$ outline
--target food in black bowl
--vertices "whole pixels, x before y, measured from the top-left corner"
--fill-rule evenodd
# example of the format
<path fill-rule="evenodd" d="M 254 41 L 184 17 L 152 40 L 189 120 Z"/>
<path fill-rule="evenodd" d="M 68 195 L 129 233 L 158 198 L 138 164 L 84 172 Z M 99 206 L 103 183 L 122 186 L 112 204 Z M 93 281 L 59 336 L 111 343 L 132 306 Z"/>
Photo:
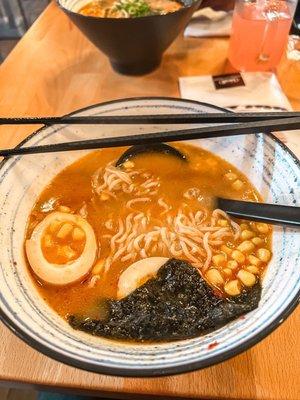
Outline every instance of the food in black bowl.
<path fill-rule="evenodd" d="M 81 31 L 102 51 L 109 57 L 112 67 L 118 72 L 130 75 L 139 75 L 147 73 L 159 66 L 163 53 L 170 45 L 187 24 L 194 11 L 198 8 L 202 0 L 184 0 L 180 2 L 173 0 L 99 0 L 95 1 L 85 0 L 57 0 L 59 5 Z"/>

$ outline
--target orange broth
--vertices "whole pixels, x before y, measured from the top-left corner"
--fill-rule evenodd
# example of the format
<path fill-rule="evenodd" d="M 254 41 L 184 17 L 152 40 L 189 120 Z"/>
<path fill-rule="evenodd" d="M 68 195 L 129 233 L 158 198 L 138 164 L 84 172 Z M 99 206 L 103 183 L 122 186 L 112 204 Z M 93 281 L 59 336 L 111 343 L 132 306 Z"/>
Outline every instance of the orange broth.
<path fill-rule="evenodd" d="M 246 176 L 229 163 L 217 156 L 200 148 L 181 143 L 174 146 L 188 156 L 188 162 L 184 162 L 172 156 L 152 153 L 140 155 L 130 161 L 134 163 L 133 170 L 144 170 L 159 178 L 159 186 L 158 193 L 152 196 L 151 202 L 138 202 L 133 206 L 136 210 L 151 214 L 151 218 L 160 220 L 163 224 L 162 208 L 157 204 L 162 195 L 164 199 L 172 208 L 170 214 L 181 208 L 195 212 L 199 209 L 206 209 L 209 217 L 214 207 L 214 197 L 217 196 L 254 201 L 260 201 L 261 197 Z M 109 256 L 110 250 L 107 239 L 102 236 L 108 233 L 105 223 L 110 219 L 114 221 L 120 217 L 124 219 L 129 212 L 125 205 L 128 200 L 132 199 L 132 195 L 124 193 L 118 193 L 117 198 L 103 199 L 92 190 L 91 178 L 97 169 L 117 160 L 124 151 L 124 148 L 113 148 L 93 152 L 75 162 L 60 172 L 44 190 L 41 194 L 30 215 L 26 237 L 30 238 L 33 229 L 50 211 L 45 212 L 45 206 L 51 198 L 53 205 L 53 211 L 62 206 L 70 208 L 71 212 L 76 213 L 85 205 L 87 213 L 87 219 L 93 228 L 99 245 L 98 259 L 104 260 Z M 32 273 L 34 281 L 40 293 L 47 303 L 60 315 L 64 317 L 74 313 L 86 313 L 90 316 L 95 317 L 99 316 L 98 304 L 102 298 L 116 298 L 118 279 L 120 275 L 132 262 L 119 259 L 111 265 L 106 274 L 102 272 L 94 287 L 89 287 L 90 274 L 81 281 L 68 286 L 60 287 L 50 286 L 39 281 L 36 276 Z M 268 226 L 268 232 L 263 234 L 258 230 L 256 224 L 248 221 L 237 221 L 244 229 L 252 231 L 254 236 L 262 239 L 260 246 L 270 250 L 272 229 Z M 201 198 L 195 199 L 186 199 L 183 195 L 187 190 L 196 187 L 201 191 Z M 229 277 L 224 273 L 225 281 L 235 279 L 238 270 L 250 264 L 248 257 Z M 235 248 L 241 243 L 241 239 L 234 241 L 230 238 L 224 242 L 231 250 Z M 267 262 L 259 264 L 258 280 L 262 274 Z M 146 256 L 168 256 L 157 251 Z M 217 245 L 214 249 L 214 254 L 224 254 Z M 239 189 L 233 183 L 237 181 L 242 183 Z M 251 254 L 255 255 L 258 249 L 257 245 Z M 233 175 L 225 174 L 235 174 L 237 178 L 229 180 Z M 217 268 L 222 272 L 225 266 Z M 222 287 L 217 289 L 222 293 Z"/>

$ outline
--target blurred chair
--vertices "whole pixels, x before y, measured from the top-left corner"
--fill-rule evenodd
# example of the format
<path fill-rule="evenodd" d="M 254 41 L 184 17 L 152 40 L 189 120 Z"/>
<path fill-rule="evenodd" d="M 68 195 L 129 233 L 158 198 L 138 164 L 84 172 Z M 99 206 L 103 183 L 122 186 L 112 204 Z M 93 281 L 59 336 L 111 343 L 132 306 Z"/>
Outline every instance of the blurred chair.
<path fill-rule="evenodd" d="M 51 0 L 0 0 L 0 63 L 4 59 L 17 42 L 23 35 L 30 26 Z"/>
<path fill-rule="evenodd" d="M 21 1 L 15 0 L 0 0 L 0 39 L 13 39 L 20 38 L 25 32 L 28 27 L 25 14 L 22 6 Z"/>

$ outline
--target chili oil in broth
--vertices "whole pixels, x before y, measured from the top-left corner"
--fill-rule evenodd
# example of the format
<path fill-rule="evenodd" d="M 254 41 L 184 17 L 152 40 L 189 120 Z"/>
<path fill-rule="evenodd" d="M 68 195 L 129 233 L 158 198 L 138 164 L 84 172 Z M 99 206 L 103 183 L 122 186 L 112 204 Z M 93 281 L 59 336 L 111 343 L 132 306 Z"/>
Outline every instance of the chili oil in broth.
<path fill-rule="evenodd" d="M 123 221 L 130 212 L 145 213 L 155 226 L 158 220 L 163 225 L 168 215 L 175 215 L 178 210 L 195 213 L 201 209 L 207 213 L 206 221 L 212 217 L 215 196 L 254 201 L 260 201 L 261 197 L 246 176 L 229 163 L 217 156 L 198 147 L 180 143 L 174 146 L 187 156 L 188 162 L 180 160 L 173 156 L 151 153 L 140 155 L 125 164 L 123 171 L 140 171 L 147 176 L 155 177 L 158 182 L 157 194 L 151 196 L 151 201 L 138 201 L 129 208 L 125 206 L 129 201 L 138 197 L 131 194 L 120 192 L 116 194 L 116 198 L 96 194 L 92 184 L 92 178 L 96 171 L 116 161 L 126 148 L 103 149 L 89 154 L 62 170 L 42 192 L 30 215 L 26 238 L 30 238 L 33 229 L 49 212 L 64 210 L 77 214 L 84 209 L 87 220 L 93 228 L 99 245 L 97 259 L 94 265 L 101 265 L 110 254 L 109 238 L 105 237 L 111 232 L 107 227 L 108 221 L 112 221 L 116 231 L 117 222 L 121 217 Z M 99 305 L 104 298 L 116 298 L 118 279 L 120 275 L 129 265 L 143 257 L 139 255 L 133 260 L 121 261 L 123 256 L 113 262 L 105 274 L 102 267 L 97 273 L 101 277 L 91 286 L 94 270 L 80 282 L 61 287 L 44 284 L 31 271 L 35 284 L 44 300 L 61 316 L 65 318 L 74 313 L 85 314 L 93 318 L 101 318 Z M 271 228 L 267 225 L 246 221 L 236 220 L 241 228 L 241 236 L 235 241 L 232 237 L 224 238 L 221 244 L 213 247 L 212 256 L 221 256 L 220 260 L 210 261 L 208 270 L 213 269 L 221 272 L 225 283 L 238 280 L 237 275 L 239 270 L 248 268 L 259 280 L 270 258 L 271 236 Z M 245 252 L 244 261 L 236 263 L 230 254 L 244 241 L 255 243 L 252 251 Z M 201 275 L 222 295 L 228 296 L 223 285 L 219 285 L 207 271 Z M 156 248 L 156 251 L 148 252 L 147 257 L 158 256 L 173 257 Z M 269 253 L 264 262 L 260 260 L 257 253 L 261 248 Z M 226 219 L 221 217 L 217 222 L 220 227 L 228 225 Z M 168 212 L 158 203 L 161 198 L 168 206 Z M 184 196 L 196 188 L 197 196 Z M 179 258 L 188 260 L 184 254 Z M 145 198 L 147 194 L 139 197 Z"/>

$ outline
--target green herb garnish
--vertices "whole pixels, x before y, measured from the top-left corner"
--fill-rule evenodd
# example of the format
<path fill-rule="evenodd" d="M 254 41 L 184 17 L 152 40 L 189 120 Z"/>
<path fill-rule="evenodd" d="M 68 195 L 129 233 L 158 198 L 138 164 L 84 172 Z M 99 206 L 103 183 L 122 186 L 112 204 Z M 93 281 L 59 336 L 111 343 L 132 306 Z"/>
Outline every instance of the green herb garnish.
<path fill-rule="evenodd" d="M 113 8 L 114 10 L 121 11 L 124 15 L 126 17 L 140 17 L 149 15 L 153 14 L 153 12 L 151 8 L 147 2 L 143 0 L 119 0 L 114 3 Z"/>

